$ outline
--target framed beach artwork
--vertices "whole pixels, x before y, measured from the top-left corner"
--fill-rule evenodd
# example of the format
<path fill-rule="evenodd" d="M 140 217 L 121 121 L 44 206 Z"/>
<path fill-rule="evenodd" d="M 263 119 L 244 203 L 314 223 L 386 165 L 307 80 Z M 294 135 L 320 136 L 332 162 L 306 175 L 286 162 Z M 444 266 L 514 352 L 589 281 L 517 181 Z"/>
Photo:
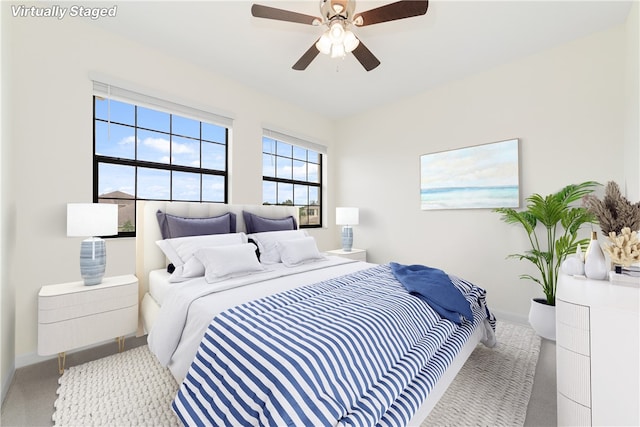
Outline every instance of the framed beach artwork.
<path fill-rule="evenodd" d="M 420 157 L 421 169 L 421 210 L 490 208 L 505 207 L 519 208 L 519 139 L 508 140 L 435 153 L 425 154 Z"/>

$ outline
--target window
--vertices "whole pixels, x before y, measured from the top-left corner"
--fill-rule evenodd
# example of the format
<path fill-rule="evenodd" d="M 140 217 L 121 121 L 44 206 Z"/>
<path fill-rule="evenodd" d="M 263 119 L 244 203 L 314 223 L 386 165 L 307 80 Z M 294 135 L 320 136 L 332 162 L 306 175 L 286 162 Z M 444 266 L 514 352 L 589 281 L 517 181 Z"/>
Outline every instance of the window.
<path fill-rule="evenodd" d="M 322 227 L 321 209 L 322 193 L 322 153 L 308 148 L 280 140 L 286 138 L 291 140 L 292 138 L 265 131 L 263 138 L 263 205 L 291 205 L 300 207 L 300 216 L 299 221 L 301 227 Z"/>
<path fill-rule="evenodd" d="M 135 200 L 195 201 L 227 203 L 227 151 L 229 131 L 227 127 L 145 106 L 94 95 L 94 202 L 105 203 L 115 203 L 119 205 L 119 236 L 135 236 Z"/>

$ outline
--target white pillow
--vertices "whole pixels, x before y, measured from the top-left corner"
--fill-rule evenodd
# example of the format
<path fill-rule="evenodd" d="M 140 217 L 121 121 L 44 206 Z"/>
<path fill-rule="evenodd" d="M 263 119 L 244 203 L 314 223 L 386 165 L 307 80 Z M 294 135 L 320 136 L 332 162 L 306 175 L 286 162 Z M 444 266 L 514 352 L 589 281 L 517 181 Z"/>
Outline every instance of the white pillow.
<path fill-rule="evenodd" d="M 195 253 L 195 257 L 204 265 L 205 271 L 205 280 L 210 283 L 226 279 L 263 271 L 264 267 L 260 264 L 255 253 L 255 246 L 246 242 L 245 244 L 233 245 L 221 247 L 213 247 L 201 248 Z"/>
<path fill-rule="evenodd" d="M 273 264 L 281 262 L 281 257 L 276 245 L 279 241 L 283 241 L 307 237 L 306 231 L 302 230 L 282 230 L 280 231 L 275 231 L 249 234 L 248 237 L 257 243 L 260 254 L 260 262 L 264 264 Z"/>
<path fill-rule="evenodd" d="M 221 234 L 193 236 L 166 239 L 155 242 L 163 251 L 171 263 L 177 266 L 185 263 L 199 249 L 203 247 L 216 246 L 220 246 L 236 244 L 247 243 L 247 239 L 245 233 L 231 233 L 227 234 Z"/>
<path fill-rule="evenodd" d="M 169 279 L 170 282 L 178 282 L 186 280 L 190 278 L 204 276 L 205 270 L 203 264 L 193 255 L 196 251 L 204 247 L 216 247 L 247 243 L 247 238 L 245 233 L 231 233 L 227 234 L 192 236 L 160 240 L 156 242 L 168 259 L 176 268 Z"/>
<path fill-rule="evenodd" d="M 277 242 L 276 246 L 280 254 L 281 259 L 286 267 L 293 267 L 301 264 L 318 261 L 325 258 L 320 253 L 317 248 L 315 240 L 313 237 L 306 237 L 304 238 Z"/>
<path fill-rule="evenodd" d="M 169 278 L 169 283 L 175 283 L 182 282 L 188 280 L 192 278 L 201 277 L 205 275 L 205 269 L 201 262 L 194 256 L 191 256 L 184 264 L 176 266 L 174 265 L 175 269 L 171 274 Z"/>

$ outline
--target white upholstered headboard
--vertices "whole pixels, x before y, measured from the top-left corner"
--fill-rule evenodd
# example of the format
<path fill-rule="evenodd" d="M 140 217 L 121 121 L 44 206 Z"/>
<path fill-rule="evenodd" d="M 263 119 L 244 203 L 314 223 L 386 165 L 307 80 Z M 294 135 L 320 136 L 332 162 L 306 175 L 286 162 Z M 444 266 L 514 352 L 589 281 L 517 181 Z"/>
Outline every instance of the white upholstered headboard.
<path fill-rule="evenodd" d="M 173 215 L 185 217 L 213 217 L 229 212 L 236 214 L 236 232 L 247 232 L 242 212 L 247 211 L 268 218 L 278 219 L 287 216 L 294 216 L 298 222 L 298 208 L 290 206 L 252 205 L 234 205 L 215 203 L 183 202 L 151 201 L 138 201 L 136 219 L 136 275 L 139 281 L 139 300 L 144 296 L 148 289 L 148 278 L 150 271 L 166 267 L 166 257 L 155 242 L 162 239 L 156 215 L 157 210 Z"/>

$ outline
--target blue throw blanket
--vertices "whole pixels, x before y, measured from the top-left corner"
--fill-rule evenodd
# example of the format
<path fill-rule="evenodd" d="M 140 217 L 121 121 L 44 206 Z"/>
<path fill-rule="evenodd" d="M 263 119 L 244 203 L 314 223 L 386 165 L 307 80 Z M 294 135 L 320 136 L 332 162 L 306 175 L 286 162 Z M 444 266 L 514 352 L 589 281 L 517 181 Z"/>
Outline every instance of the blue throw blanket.
<path fill-rule="evenodd" d="M 393 274 L 400 283 L 412 294 L 417 296 L 426 302 L 443 318 L 450 320 L 458 325 L 462 323 L 462 317 L 467 320 L 472 321 L 473 315 L 469 303 L 462 294 L 460 290 L 455 287 L 446 273 L 441 270 L 421 265 L 403 265 L 391 262 L 390 265 Z"/>

